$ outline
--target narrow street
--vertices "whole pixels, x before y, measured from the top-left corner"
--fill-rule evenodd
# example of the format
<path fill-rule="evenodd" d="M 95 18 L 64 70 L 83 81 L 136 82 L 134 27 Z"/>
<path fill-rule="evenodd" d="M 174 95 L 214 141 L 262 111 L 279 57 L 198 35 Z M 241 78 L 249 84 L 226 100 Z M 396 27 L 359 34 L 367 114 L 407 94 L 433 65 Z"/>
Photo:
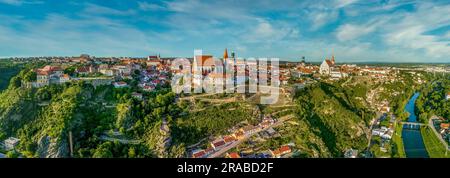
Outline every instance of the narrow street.
<path fill-rule="evenodd" d="M 278 121 L 272 125 L 264 129 L 260 130 L 259 131 L 246 136 L 242 139 L 238 140 L 227 146 L 215 152 L 208 156 L 208 158 L 215 158 L 220 156 L 224 154 L 231 149 L 237 146 L 241 143 L 245 141 L 255 135 L 263 131 L 265 131 L 269 129 L 270 128 L 276 127 L 278 126 L 287 120 L 288 120 L 294 117 L 294 115 L 292 114 L 280 118 L 279 121 Z"/>

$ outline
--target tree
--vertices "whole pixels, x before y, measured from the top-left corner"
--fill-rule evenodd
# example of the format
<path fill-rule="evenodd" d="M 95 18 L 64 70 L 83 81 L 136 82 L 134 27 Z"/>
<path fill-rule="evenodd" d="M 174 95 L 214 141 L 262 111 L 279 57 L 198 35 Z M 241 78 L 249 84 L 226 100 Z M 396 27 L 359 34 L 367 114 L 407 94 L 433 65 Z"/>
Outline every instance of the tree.
<path fill-rule="evenodd" d="M 105 148 L 100 148 L 96 149 L 94 153 L 93 158 L 113 158 L 113 155 L 111 151 Z"/>
<path fill-rule="evenodd" d="M 19 157 L 19 153 L 13 150 L 14 151 L 11 151 L 7 152 L 6 157 L 9 158 L 18 158 Z"/>
<path fill-rule="evenodd" d="M 24 76 L 24 78 L 23 76 L 24 81 L 29 82 L 36 81 L 37 74 L 35 73 L 37 72 L 35 72 L 31 70 L 32 71 L 27 72 Z"/>
<path fill-rule="evenodd" d="M 106 142 L 102 144 L 94 151 L 93 157 L 96 158 L 113 158 L 113 154 L 110 150 L 112 149 L 113 144 L 110 142 Z"/>
<path fill-rule="evenodd" d="M 132 147 L 128 149 L 128 158 L 135 158 L 136 156 L 136 152 L 134 148 Z"/>

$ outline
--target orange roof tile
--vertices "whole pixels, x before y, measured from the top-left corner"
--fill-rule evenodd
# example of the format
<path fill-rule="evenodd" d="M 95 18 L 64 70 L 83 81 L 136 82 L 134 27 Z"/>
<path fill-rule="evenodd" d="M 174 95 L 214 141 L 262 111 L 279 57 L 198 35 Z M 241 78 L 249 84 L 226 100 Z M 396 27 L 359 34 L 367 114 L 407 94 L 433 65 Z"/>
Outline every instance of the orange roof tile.
<path fill-rule="evenodd" d="M 233 153 L 228 153 L 228 157 L 231 158 L 241 158 L 239 154 L 235 152 L 231 152 Z"/>

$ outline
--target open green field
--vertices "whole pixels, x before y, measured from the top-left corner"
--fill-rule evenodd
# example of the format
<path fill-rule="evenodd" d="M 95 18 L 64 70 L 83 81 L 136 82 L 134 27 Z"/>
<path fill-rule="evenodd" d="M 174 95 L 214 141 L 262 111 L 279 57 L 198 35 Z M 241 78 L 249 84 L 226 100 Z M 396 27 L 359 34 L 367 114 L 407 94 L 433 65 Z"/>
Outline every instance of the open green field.
<path fill-rule="evenodd" d="M 393 144 L 394 142 L 394 149 L 397 151 L 394 153 L 394 157 L 406 158 L 406 154 L 404 148 L 402 136 L 402 125 L 400 124 L 398 124 L 395 129 L 395 132 L 392 138 Z"/>
<path fill-rule="evenodd" d="M 427 127 L 421 127 L 421 132 L 426 149 L 428 152 L 430 157 L 433 158 L 450 158 L 450 154 L 448 152 L 446 155 L 446 149 L 445 147 L 436 136 L 433 132 L 431 128 Z"/>

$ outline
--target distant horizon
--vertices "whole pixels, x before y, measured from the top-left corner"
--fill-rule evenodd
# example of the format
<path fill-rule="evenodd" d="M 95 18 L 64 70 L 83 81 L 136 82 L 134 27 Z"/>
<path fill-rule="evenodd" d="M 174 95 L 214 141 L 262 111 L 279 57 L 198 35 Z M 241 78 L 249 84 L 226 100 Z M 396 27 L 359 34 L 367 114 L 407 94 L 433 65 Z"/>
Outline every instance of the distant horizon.
<path fill-rule="evenodd" d="M 450 60 L 449 62 L 411 62 L 403 61 L 399 62 L 393 61 L 378 61 L 374 60 L 360 61 L 340 61 L 337 55 L 336 58 L 336 63 L 339 64 L 450 64 Z M 19 58 L 23 58 L 54 57 L 78 57 L 82 54 L 78 55 L 74 55 L 56 56 L 16 56 L 0 57 L 0 59 Z M 116 58 L 146 58 L 149 56 L 98 56 L 85 53 L 86 54 L 92 57 L 101 58 L 115 57 Z M 285 59 L 279 58 L 281 63 L 282 62 L 302 62 L 303 59 Z M 306 64 L 307 63 L 320 63 L 324 61 L 326 59 L 316 59 L 308 60 L 310 59 L 305 59 Z M 178 56 L 161 56 L 161 58 L 193 58 L 193 56 L 186 57 Z M 251 57 L 243 57 L 243 59 L 253 58 Z M 218 57 L 216 58 L 221 59 L 224 57 L 220 57 L 214 56 L 212 57 Z M 265 57 L 260 57 L 260 58 L 264 58 Z M 210 54 L 205 54 L 208 55 Z M 151 56 L 153 55 L 148 55 Z"/>

